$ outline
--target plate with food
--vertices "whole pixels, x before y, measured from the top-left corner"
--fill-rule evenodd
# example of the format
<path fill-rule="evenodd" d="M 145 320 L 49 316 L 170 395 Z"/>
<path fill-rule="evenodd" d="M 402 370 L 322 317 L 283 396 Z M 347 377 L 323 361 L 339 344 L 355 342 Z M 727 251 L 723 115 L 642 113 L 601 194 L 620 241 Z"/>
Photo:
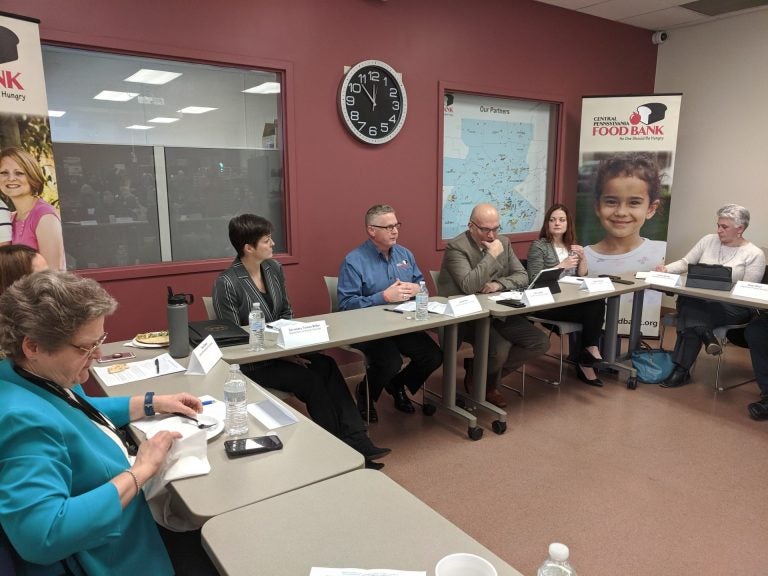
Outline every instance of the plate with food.
<path fill-rule="evenodd" d="M 144 348 L 157 348 L 169 346 L 169 336 L 168 331 L 155 331 L 153 332 L 149 332 L 137 334 L 133 339 L 132 344 L 137 347 Z"/>

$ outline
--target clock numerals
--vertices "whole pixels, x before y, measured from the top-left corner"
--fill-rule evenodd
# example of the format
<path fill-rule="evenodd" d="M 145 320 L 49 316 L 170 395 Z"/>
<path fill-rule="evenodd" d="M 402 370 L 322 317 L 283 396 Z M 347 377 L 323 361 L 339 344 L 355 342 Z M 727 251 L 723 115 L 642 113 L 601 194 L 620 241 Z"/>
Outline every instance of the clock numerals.
<path fill-rule="evenodd" d="M 356 137 L 367 143 L 378 144 L 391 140 L 402 128 L 407 108 L 405 89 L 397 73 L 387 65 L 378 61 L 366 61 L 358 64 L 348 71 L 342 83 L 340 97 L 340 112 L 347 127 Z"/>

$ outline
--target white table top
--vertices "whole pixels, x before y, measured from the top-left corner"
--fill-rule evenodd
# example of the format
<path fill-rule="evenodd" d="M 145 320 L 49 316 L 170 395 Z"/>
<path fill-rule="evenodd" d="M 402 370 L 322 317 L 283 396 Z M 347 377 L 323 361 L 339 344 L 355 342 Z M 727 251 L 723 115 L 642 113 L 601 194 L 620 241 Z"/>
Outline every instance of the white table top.
<path fill-rule="evenodd" d="M 200 525 L 213 516 L 363 467 L 363 456 L 289 406 L 290 410 L 300 421 L 276 431 L 285 446 L 282 450 L 230 460 L 225 454 L 223 443 L 226 438 L 225 432 L 210 441 L 208 455 L 212 470 L 208 475 L 174 481 L 169 486 L 187 510 L 189 518 Z M 179 373 L 122 385 L 106 387 L 96 378 L 108 396 L 141 394 L 151 389 L 159 394 L 186 391 L 199 396 L 208 394 L 218 399 L 223 399 L 223 385 L 230 366 L 220 360 L 206 376 L 189 376 Z M 271 394 L 246 378 L 248 384 L 248 402 L 257 401 Z M 249 436 L 263 435 L 268 431 L 256 420 L 249 415 Z M 150 358 L 168 350 L 163 349 L 135 350 L 138 359 Z M 101 347 L 104 354 L 125 350 L 119 342 Z M 186 365 L 188 359 L 179 359 L 180 364 Z"/>
<path fill-rule="evenodd" d="M 431 575 L 438 560 L 451 553 L 468 552 L 484 557 L 494 565 L 500 576 L 522 576 L 519 572 L 385 475 L 370 469 L 353 472 L 218 516 L 208 521 L 202 529 L 203 544 L 220 572 L 228 576 L 275 575 L 308 575 L 312 566 L 422 570 Z"/>

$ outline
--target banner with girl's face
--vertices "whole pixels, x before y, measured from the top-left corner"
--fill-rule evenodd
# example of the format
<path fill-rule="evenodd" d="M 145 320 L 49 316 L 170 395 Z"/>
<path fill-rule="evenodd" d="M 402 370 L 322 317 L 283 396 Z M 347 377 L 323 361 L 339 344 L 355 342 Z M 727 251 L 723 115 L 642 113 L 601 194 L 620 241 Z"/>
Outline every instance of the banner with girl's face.
<path fill-rule="evenodd" d="M 579 242 L 584 245 L 590 275 L 648 271 L 665 262 L 668 217 L 670 205 L 681 100 L 681 95 L 650 95 L 604 97 L 585 97 L 582 101 L 582 114 L 576 219 Z M 658 336 L 661 301 L 661 293 L 648 291 L 645 297 L 642 322 L 642 335 Z M 620 334 L 629 334 L 632 296 L 626 295 L 621 299 L 620 316 Z"/>

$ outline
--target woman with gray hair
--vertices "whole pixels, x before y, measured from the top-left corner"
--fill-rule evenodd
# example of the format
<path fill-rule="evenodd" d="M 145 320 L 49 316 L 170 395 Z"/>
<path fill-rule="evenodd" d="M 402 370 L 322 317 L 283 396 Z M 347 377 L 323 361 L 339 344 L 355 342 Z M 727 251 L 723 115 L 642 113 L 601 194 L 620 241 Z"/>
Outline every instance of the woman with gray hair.
<path fill-rule="evenodd" d="M 689 264 L 719 264 L 732 268 L 732 281 L 760 282 L 765 272 L 765 256 L 762 250 L 747 240 L 743 235 L 750 222 L 750 212 L 742 206 L 734 204 L 726 204 L 717 211 L 717 233 L 706 235 L 681 259 L 666 265 L 656 267 L 657 271 L 679 274 L 686 272 Z M 676 366 L 673 372 L 660 386 L 669 388 L 682 386 L 690 381 L 690 370 L 703 344 L 709 354 L 718 355 L 721 351 L 720 344 L 713 334 L 713 327 L 744 323 L 750 320 L 752 310 L 743 307 L 689 297 L 679 297 L 677 303 L 678 316 L 677 325 L 677 337 L 673 357 Z"/>
<path fill-rule="evenodd" d="M 191 416 L 203 410 L 199 399 L 189 394 L 104 398 L 88 398 L 80 385 L 87 380 L 89 367 L 108 335 L 104 332 L 104 319 L 116 309 L 116 301 L 94 281 L 63 272 L 42 271 L 18 280 L 0 296 L 0 346 L 8 356 L 0 365 L 0 525 L 16 554 L 23 574 L 151 574 L 169 575 L 175 573 L 140 487 L 158 471 L 178 433 L 161 432 L 141 444 L 136 453 L 119 427 L 153 413 L 181 412 Z"/>

